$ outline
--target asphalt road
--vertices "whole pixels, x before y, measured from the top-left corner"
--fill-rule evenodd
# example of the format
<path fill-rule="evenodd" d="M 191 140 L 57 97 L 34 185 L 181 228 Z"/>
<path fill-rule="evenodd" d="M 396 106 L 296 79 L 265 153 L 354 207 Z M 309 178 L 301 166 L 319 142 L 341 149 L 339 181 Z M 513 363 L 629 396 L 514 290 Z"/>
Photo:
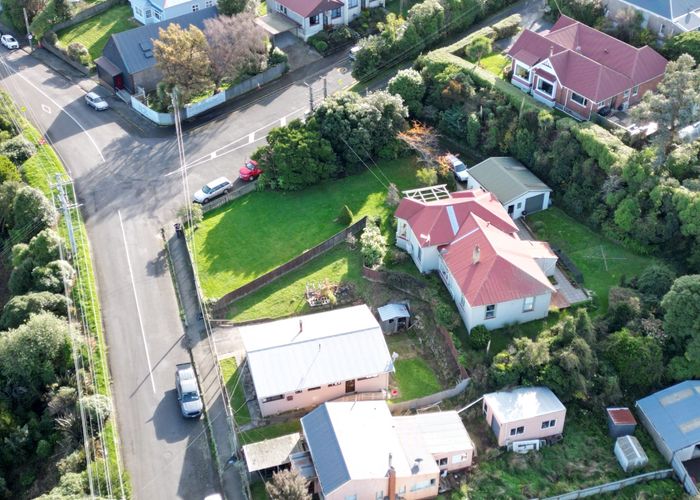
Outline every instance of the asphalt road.
<path fill-rule="evenodd" d="M 19 50 L 12 53 L 2 50 L 1 84 L 25 110 L 26 116 L 50 139 L 73 178 L 89 235 L 104 319 L 116 410 L 124 461 L 131 478 L 135 499 L 201 498 L 220 490 L 202 421 L 185 421 L 179 414 L 174 387 L 175 364 L 189 360 L 175 294 L 166 265 L 160 228 L 172 223 L 176 212 L 192 194 L 184 193 L 174 137 L 144 138 L 130 123 L 111 110 L 99 113 L 84 105 L 84 91 Z M 303 115 L 307 108 L 309 90 L 302 81 L 271 95 L 264 95 L 240 109 L 218 116 L 203 125 L 188 125 L 185 138 L 191 192 L 220 174 L 235 178 L 240 164 L 260 145 L 271 128 Z M 320 76 L 327 76 L 329 93 L 351 82 L 345 68 L 324 71 L 309 79 L 320 90 Z"/>

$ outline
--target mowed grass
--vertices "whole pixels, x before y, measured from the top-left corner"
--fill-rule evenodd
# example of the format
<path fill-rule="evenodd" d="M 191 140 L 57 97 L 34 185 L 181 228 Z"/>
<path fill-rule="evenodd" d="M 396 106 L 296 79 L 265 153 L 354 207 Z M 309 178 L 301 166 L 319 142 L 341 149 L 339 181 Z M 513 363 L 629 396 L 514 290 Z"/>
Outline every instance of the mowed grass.
<path fill-rule="evenodd" d="M 562 249 L 580 270 L 584 277 L 584 287 L 595 292 L 595 300 L 599 306 L 601 313 L 606 313 L 608 305 L 608 294 L 610 287 L 618 285 L 622 276 L 629 278 L 640 274 L 646 267 L 655 262 L 654 258 L 633 253 L 616 244 L 565 214 L 562 210 L 553 207 L 547 210 L 528 216 L 528 223 L 532 229 L 535 222 L 540 221 L 544 224 L 542 229 L 535 231 L 538 238 Z"/>
<path fill-rule="evenodd" d="M 435 374 L 429 366 L 423 359 L 417 357 L 408 359 L 398 359 L 395 363 L 395 372 L 394 377 L 396 382 L 399 387 L 399 397 L 394 401 L 398 402 L 421 398 L 440 391 L 443 389 Z"/>
<path fill-rule="evenodd" d="M 301 432 L 301 425 L 299 420 L 293 420 L 291 421 L 269 425 L 252 429 L 247 431 L 244 431 L 239 434 L 239 439 L 242 445 L 258 442 L 296 432 Z"/>
<path fill-rule="evenodd" d="M 61 31 L 57 33 L 60 44 L 67 48 L 70 43 L 74 42 L 78 42 L 84 45 L 88 50 L 93 60 L 97 58 L 102 54 L 102 50 L 112 34 L 118 33 L 139 26 L 132 18 L 132 10 L 129 4 L 126 5 L 118 5 L 94 17 L 90 18 L 83 22 Z"/>
<path fill-rule="evenodd" d="M 234 417 L 238 425 L 243 425 L 249 423 L 251 419 L 246 400 L 243 388 L 243 383 L 239 381 L 240 372 L 235 358 L 230 358 L 224 359 L 219 362 L 223 378 L 229 395 L 231 399 L 229 403 L 234 413 Z"/>
<path fill-rule="evenodd" d="M 485 69 L 500 78 L 503 76 L 503 70 L 509 65 L 509 61 L 506 56 L 500 53 L 494 53 L 482 58 L 480 63 L 481 67 Z"/>
<path fill-rule="evenodd" d="M 379 181 L 373 167 L 373 172 L 368 171 L 342 179 L 329 181 L 298 192 L 285 192 L 271 191 L 255 192 L 237 199 L 207 214 L 195 234 L 196 255 L 199 277 L 204 293 L 209 298 L 218 298 L 284 263 L 325 240 L 343 228 L 336 220 L 344 204 L 349 206 L 356 220 L 366 215 L 376 215 L 387 221 L 394 210 L 385 205 L 386 189 Z M 417 186 L 415 161 L 411 158 L 379 163 L 381 171 L 401 189 Z"/>

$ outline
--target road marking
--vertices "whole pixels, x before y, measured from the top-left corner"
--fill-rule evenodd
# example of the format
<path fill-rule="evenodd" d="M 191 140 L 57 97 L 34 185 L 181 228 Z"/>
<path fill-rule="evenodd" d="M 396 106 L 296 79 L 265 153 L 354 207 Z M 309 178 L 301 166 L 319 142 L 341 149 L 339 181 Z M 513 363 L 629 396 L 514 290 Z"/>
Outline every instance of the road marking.
<path fill-rule="evenodd" d="M 248 139 L 248 144 L 252 144 L 255 140 L 255 132 L 253 132 L 249 134 Z"/>
<path fill-rule="evenodd" d="M 280 120 L 280 126 L 285 126 L 287 122 L 287 121 L 286 117 L 282 117 Z"/>
<path fill-rule="evenodd" d="M 3 56 L 2 62 L 5 67 L 19 77 L 54 104 L 58 109 L 62 111 L 74 121 L 87 136 L 97 151 L 104 163 L 106 161 L 100 149 L 92 137 L 76 118 L 64 108 L 29 80 L 11 67 Z"/>
<path fill-rule="evenodd" d="M 156 390 L 152 373 L 151 363 L 145 336 L 145 332 L 142 320 L 139 302 L 135 285 L 134 277 L 130 259 L 126 235 L 120 210 L 118 210 L 118 215 L 120 223 L 124 244 L 128 268 L 131 279 L 132 288 L 137 311 L 137 314 L 146 356 L 151 383 L 154 394 L 156 393 Z"/>
<path fill-rule="evenodd" d="M 48 106 L 44 104 L 41 105 L 42 110 L 48 114 L 51 114 L 51 108 Z"/>

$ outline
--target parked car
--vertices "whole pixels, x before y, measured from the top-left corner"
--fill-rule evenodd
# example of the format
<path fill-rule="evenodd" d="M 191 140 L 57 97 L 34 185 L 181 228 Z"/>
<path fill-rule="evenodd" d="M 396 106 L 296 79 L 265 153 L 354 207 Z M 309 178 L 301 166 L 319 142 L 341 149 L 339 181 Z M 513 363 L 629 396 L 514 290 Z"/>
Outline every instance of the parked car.
<path fill-rule="evenodd" d="M 349 52 L 349 58 L 351 61 L 355 61 L 356 57 L 356 55 L 361 49 L 362 48 L 358 45 L 356 45 L 352 47 Z"/>
<path fill-rule="evenodd" d="M 466 165 L 458 158 L 454 155 L 450 154 L 446 156 L 448 161 L 449 162 L 455 177 L 458 181 L 463 182 L 468 182 L 468 173 Z"/>
<path fill-rule="evenodd" d="M 259 167 L 257 162 L 253 160 L 247 160 L 244 166 L 240 168 L 239 173 L 239 178 L 244 181 L 253 181 L 257 179 L 263 171 Z"/>
<path fill-rule="evenodd" d="M 88 105 L 98 111 L 102 111 L 109 108 L 109 104 L 100 96 L 94 92 L 90 92 L 85 96 L 85 100 Z"/>
<path fill-rule="evenodd" d="M 202 414 L 203 405 L 200 394 L 194 369 L 191 363 L 176 364 L 176 386 L 178 399 L 182 415 L 187 418 L 197 418 Z"/>
<path fill-rule="evenodd" d="M 16 39 L 12 36 L 7 34 L 0 36 L 0 41 L 2 45 L 9 49 L 17 49 L 19 48 L 19 44 Z"/>
<path fill-rule="evenodd" d="M 231 181 L 225 177 L 220 177 L 204 185 L 200 190 L 196 191 L 193 197 L 194 201 L 198 203 L 205 204 L 217 197 L 228 193 L 233 185 Z"/>

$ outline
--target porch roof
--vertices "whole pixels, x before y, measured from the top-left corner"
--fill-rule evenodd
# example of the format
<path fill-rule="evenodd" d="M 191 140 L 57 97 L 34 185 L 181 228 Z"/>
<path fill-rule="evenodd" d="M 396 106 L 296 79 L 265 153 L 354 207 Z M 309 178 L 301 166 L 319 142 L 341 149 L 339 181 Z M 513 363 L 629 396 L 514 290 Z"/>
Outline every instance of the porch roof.
<path fill-rule="evenodd" d="M 262 28 L 269 34 L 272 36 L 293 30 L 300 26 L 296 22 L 291 19 L 276 12 L 271 12 L 266 15 L 255 19 L 255 23 Z"/>

